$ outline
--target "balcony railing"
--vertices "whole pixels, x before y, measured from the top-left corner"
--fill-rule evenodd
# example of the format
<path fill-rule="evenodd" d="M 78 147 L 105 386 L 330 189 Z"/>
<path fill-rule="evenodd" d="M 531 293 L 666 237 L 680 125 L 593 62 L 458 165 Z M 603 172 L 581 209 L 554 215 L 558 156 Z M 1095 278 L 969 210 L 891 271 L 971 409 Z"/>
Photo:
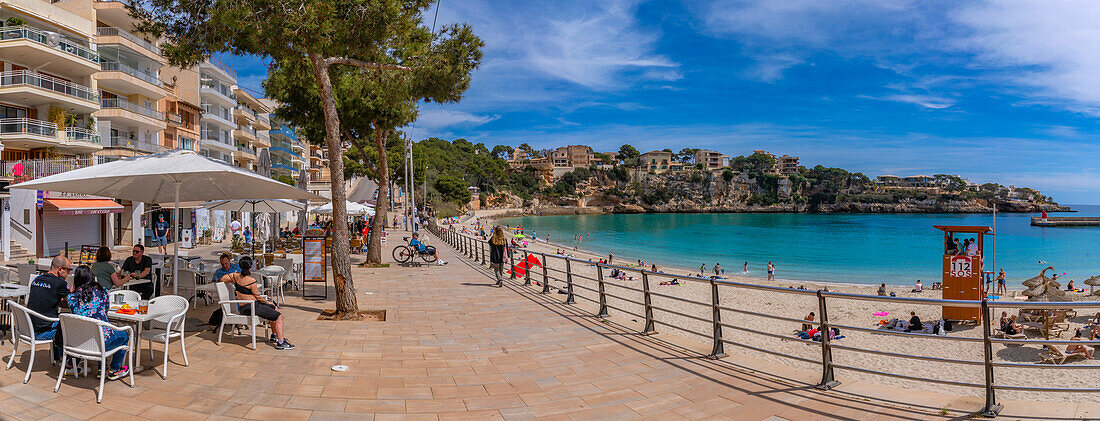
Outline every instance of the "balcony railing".
<path fill-rule="evenodd" d="M 121 147 L 145 152 L 154 153 L 160 152 L 165 150 L 164 146 L 158 144 L 115 136 L 111 136 L 109 146 L 116 147 Z"/>
<path fill-rule="evenodd" d="M 237 125 L 237 130 L 245 132 L 250 134 L 255 137 L 256 135 L 257 137 L 257 130 L 249 126 Z"/>
<path fill-rule="evenodd" d="M 97 27 L 97 36 L 119 36 L 145 48 L 145 49 L 159 55 L 159 48 L 154 44 L 127 31 L 119 28 L 111 27 Z"/>
<path fill-rule="evenodd" d="M 91 88 L 60 79 L 50 76 L 30 71 L 20 70 L 0 73 L 0 86 L 29 85 L 42 88 L 89 101 L 96 102 L 99 100 L 99 95 Z"/>
<path fill-rule="evenodd" d="M 235 101 L 236 99 L 236 95 L 229 86 L 222 83 L 216 80 L 207 78 L 201 80 L 200 83 L 201 86 L 215 91 Z"/>
<path fill-rule="evenodd" d="M 62 38 L 56 46 L 51 46 L 48 40 L 49 36 L 47 32 L 28 26 L 8 26 L 4 27 L 0 27 L 0 40 L 23 39 L 27 39 L 62 51 L 79 57 L 94 63 L 99 63 L 100 59 L 99 54 L 95 51 L 66 39 Z"/>
<path fill-rule="evenodd" d="M 237 146 L 237 150 L 241 152 L 250 153 L 248 154 L 256 155 L 256 151 L 255 148 L 252 148 L 248 147 L 238 144 Z"/>
<path fill-rule="evenodd" d="M 67 139 L 70 141 L 77 141 L 100 144 L 100 136 L 96 131 L 78 127 L 69 127 L 65 129 Z"/>
<path fill-rule="evenodd" d="M 258 113 L 258 120 L 264 123 L 265 123 L 266 126 L 270 127 L 271 123 L 270 124 L 270 119 L 267 114 L 260 113 L 259 115 Z"/>
<path fill-rule="evenodd" d="M 119 98 L 105 98 L 101 100 L 101 107 L 105 109 L 123 109 L 150 117 L 162 121 L 165 119 L 164 113 L 145 106 L 132 103 L 125 99 Z"/>
<path fill-rule="evenodd" d="M 53 159 L 25 160 L 6 161 L 0 162 L 0 172 L 9 177 L 14 177 L 16 182 L 21 182 L 86 167 L 97 164 L 107 162 L 103 157 L 89 157 L 87 158 Z M 17 165 L 20 169 L 16 170 Z"/>
<path fill-rule="evenodd" d="M 230 67 L 224 63 L 213 57 L 211 57 L 207 60 L 216 67 L 222 70 L 231 76 L 235 79 L 237 78 L 236 72 Z"/>
<path fill-rule="evenodd" d="M 209 141 L 221 143 L 231 147 L 234 145 L 229 138 L 229 132 L 221 130 L 201 130 L 201 138 L 206 141 Z"/>
<path fill-rule="evenodd" d="M 57 138 L 57 125 L 51 122 L 25 118 L 6 118 L 0 120 L 0 134 L 25 134 Z"/>
<path fill-rule="evenodd" d="M 116 61 L 101 60 L 101 66 L 103 71 L 119 71 L 138 78 L 159 87 L 163 87 L 163 82 L 158 79 L 156 75 L 140 70 L 134 68 Z"/>
<path fill-rule="evenodd" d="M 168 112 L 166 115 L 166 120 L 171 123 L 182 126 L 183 124 L 182 116 L 178 113 Z"/>

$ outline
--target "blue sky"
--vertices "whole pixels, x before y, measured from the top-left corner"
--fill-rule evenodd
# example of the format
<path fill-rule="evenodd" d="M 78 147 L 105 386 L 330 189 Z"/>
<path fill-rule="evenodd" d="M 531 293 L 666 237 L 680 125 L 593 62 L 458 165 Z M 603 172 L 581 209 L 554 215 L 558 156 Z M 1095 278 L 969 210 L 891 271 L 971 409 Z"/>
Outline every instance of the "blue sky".
<path fill-rule="evenodd" d="M 1042 2 L 977 0 L 966 2 L 883 0 L 550 1 L 441 0 L 438 23 L 468 22 L 486 42 L 485 58 L 463 103 L 422 106 L 420 120 L 408 129 L 413 137 L 464 138 L 489 145 L 529 143 L 538 148 L 584 143 L 608 152 L 627 142 L 642 150 L 691 147 L 715 149 L 731 155 L 747 154 L 758 148 L 801 157 L 804 165 L 838 166 L 872 176 L 954 173 L 978 182 L 992 181 L 1038 188 L 1063 203 L 1100 204 L 1100 123 L 1100 26 L 1100 4 L 1087 1 Z M 242 85 L 258 88 L 266 69 L 255 58 L 226 58 L 239 72 Z"/>

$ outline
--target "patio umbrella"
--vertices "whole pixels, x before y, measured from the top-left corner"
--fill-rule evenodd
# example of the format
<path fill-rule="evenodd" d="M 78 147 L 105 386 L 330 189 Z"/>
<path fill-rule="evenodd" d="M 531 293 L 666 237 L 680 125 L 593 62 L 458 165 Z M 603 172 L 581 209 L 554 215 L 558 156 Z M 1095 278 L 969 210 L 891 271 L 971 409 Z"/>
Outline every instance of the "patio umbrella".
<path fill-rule="evenodd" d="M 306 207 L 305 203 L 290 200 L 280 199 L 237 199 L 235 200 L 227 200 L 206 202 L 202 206 L 210 210 L 217 210 L 242 212 L 248 210 L 255 215 L 255 212 L 280 214 L 278 213 L 304 210 Z M 250 244 L 250 253 L 254 255 L 254 246 Z M 265 230 L 264 237 L 267 238 L 267 233 Z"/>
<path fill-rule="evenodd" d="M 116 161 L 69 171 L 13 185 L 9 188 L 54 191 L 110 197 L 138 202 L 164 204 L 173 203 L 175 224 L 179 222 L 179 202 L 184 201 L 204 201 L 255 198 L 301 199 L 324 201 L 324 197 L 236 167 L 224 162 L 206 158 L 191 150 L 170 150 L 155 154 L 126 158 Z M 173 279 L 178 279 L 178 240 L 173 246 Z M 178 291 L 178 281 L 174 285 L 174 293 Z"/>
<path fill-rule="evenodd" d="M 345 205 L 349 216 L 369 215 L 374 215 L 375 213 L 372 207 L 352 202 L 346 202 Z M 332 214 L 332 204 L 329 203 L 310 210 L 310 212 L 320 214 Z"/>

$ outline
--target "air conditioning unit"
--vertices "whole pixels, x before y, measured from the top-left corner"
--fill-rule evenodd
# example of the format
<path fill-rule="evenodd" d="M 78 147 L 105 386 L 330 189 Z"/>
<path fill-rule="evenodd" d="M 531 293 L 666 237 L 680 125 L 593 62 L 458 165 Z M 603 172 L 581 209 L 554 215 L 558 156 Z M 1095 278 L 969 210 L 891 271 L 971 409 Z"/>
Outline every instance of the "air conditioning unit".
<path fill-rule="evenodd" d="M 50 46 L 54 47 L 58 46 L 61 40 L 61 34 L 54 32 L 45 31 L 46 37 L 46 43 Z"/>

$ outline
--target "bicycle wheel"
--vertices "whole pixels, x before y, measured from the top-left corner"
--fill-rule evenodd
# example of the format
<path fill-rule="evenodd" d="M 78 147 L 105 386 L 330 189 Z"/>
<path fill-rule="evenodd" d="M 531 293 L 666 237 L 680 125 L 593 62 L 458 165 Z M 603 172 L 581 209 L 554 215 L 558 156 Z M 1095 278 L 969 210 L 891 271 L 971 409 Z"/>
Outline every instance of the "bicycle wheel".
<path fill-rule="evenodd" d="M 402 245 L 401 245 L 394 248 L 392 252 L 392 256 L 396 262 L 401 263 L 405 263 L 412 257 L 413 253 L 410 248 Z"/>
<path fill-rule="evenodd" d="M 428 263 L 432 263 L 436 261 L 437 257 L 436 248 L 429 246 L 428 245 L 427 250 L 431 252 L 431 253 L 420 254 L 423 260 Z"/>

